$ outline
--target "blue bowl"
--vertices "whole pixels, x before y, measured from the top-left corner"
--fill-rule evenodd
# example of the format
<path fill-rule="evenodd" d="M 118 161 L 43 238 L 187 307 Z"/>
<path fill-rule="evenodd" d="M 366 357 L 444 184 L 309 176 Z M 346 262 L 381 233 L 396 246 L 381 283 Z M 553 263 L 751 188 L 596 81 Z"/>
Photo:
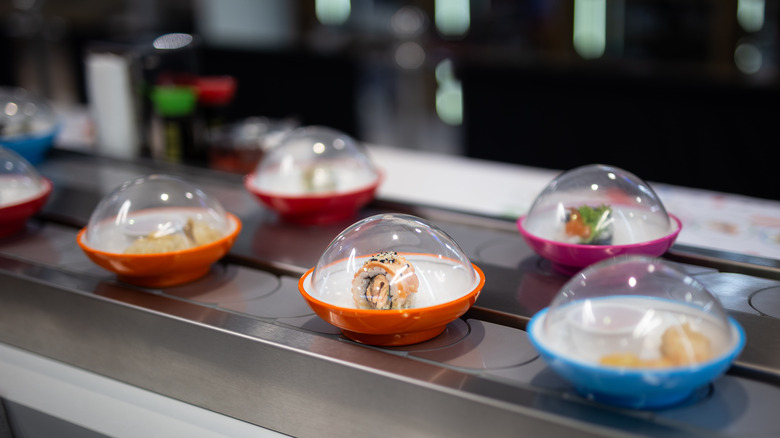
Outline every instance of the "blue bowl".
<path fill-rule="evenodd" d="M 632 368 L 605 366 L 590 362 L 571 356 L 561 355 L 545 346 L 541 332 L 546 315 L 549 308 L 545 308 L 534 316 L 528 324 L 528 332 L 530 340 L 547 364 L 562 377 L 572 383 L 577 392 L 588 399 L 607 404 L 636 409 L 657 409 L 675 405 L 691 397 L 696 390 L 708 384 L 727 371 L 731 364 L 741 352 L 745 343 L 745 334 L 740 325 L 732 318 L 728 318 L 735 341 L 729 351 L 709 361 L 684 367 L 653 368 Z"/>
<path fill-rule="evenodd" d="M 0 145 L 14 151 L 23 157 L 31 164 L 35 166 L 44 160 L 47 152 L 53 145 L 55 137 L 59 131 L 59 126 L 56 126 L 52 129 L 45 132 L 16 136 L 10 137 L 0 137 Z"/>

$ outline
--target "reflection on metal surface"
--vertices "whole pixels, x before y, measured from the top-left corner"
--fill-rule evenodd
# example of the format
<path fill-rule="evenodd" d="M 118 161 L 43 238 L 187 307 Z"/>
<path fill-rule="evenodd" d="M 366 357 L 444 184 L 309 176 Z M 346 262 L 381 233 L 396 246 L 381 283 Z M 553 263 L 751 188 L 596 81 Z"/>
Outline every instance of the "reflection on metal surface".
<path fill-rule="evenodd" d="M 769 259 L 767 258 L 693 247 L 682 245 L 675 245 L 671 249 L 664 257 L 671 260 L 689 264 L 710 267 L 722 271 L 740 273 L 760 277 L 780 280 L 780 260 Z"/>
<path fill-rule="evenodd" d="M 497 369 L 521 366 L 538 357 L 538 353 L 533 349 L 524 332 L 487 322 L 476 320 L 468 320 L 469 333 L 462 341 L 446 348 L 409 352 L 413 356 L 459 368 L 482 370 L 489 369 Z"/>
<path fill-rule="evenodd" d="M 165 294 L 175 297 L 188 299 L 199 303 L 221 305 L 232 303 L 239 303 L 261 298 L 271 294 L 280 287 L 280 279 L 275 275 L 262 271 L 254 270 L 239 266 L 224 264 L 215 264 L 207 276 L 192 284 L 181 286 L 166 288 Z"/>

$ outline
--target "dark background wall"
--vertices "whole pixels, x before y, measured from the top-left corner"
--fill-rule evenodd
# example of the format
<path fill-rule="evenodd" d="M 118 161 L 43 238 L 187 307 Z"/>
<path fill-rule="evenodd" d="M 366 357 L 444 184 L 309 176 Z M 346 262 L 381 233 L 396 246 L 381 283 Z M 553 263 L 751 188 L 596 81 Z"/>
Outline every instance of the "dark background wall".
<path fill-rule="evenodd" d="M 573 45 L 574 0 L 471 0 L 469 31 L 457 36 L 444 35 L 435 27 L 434 0 L 353 0 L 350 18 L 342 24 L 323 24 L 317 20 L 313 0 L 274 1 L 276 7 L 289 8 L 286 38 L 282 44 L 232 44 L 210 39 L 202 26 L 206 2 L 228 8 L 233 3 L 223 0 L 32 0 L 28 2 L 0 2 L 0 57 L 6 61 L 0 72 L 0 85 L 24 86 L 64 104 L 88 104 L 84 88 L 84 52 L 97 41 L 137 41 L 166 32 L 203 33 L 197 62 L 202 74 L 230 74 L 238 79 L 239 90 L 228 111 L 232 120 L 258 115 L 274 118 L 294 118 L 304 125 L 324 125 L 339 129 L 363 141 L 562 170 L 597 162 L 621 167 L 647 180 L 780 200 L 776 180 L 780 78 L 777 67 L 779 0 L 766 0 L 760 28 L 750 28 L 738 18 L 738 0 L 606 0 L 606 38 L 604 52 L 592 59 L 579 54 Z M 436 71 L 445 59 L 454 65 L 454 81 L 462 92 L 462 123 L 446 123 L 437 113 L 436 98 L 441 86 Z M 425 53 L 420 65 L 408 66 L 399 60 L 399 48 L 409 43 Z M 759 54 L 760 66 L 749 72 L 739 63 L 741 47 Z M 259 16 L 248 19 L 259 26 L 270 23 Z"/>
<path fill-rule="evenodd" d="M 780 97 L 776 90 L 758 90 L 733 85 L 627 77 L 617 75 L 562 72 L 533 69 L 487 69 L 465 66 L 461 72 L 464 88 L 466 154 L 475 157 L 555 169 L 567 169 L 591 163 L 611 164 L 630 171 L 647 180 L 780 200 L 780 187 L 777 182 L 780 146 L 780 109 L 774 104 Z"/>

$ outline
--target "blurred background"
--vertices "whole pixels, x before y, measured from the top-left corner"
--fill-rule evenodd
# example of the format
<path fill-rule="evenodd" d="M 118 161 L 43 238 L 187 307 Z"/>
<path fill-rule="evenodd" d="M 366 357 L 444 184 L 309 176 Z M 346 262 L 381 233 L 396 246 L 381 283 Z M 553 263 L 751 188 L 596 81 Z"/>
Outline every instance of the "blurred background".
<path fill-rule="evenodd" d="M 152 85 L 174 80 L 161 66 L 174 64 L 179 71 L 196 77 L 231 78 L 236 90 L 209 112 L 226 124 L 260 116 L 282 124 L 323 125 L 344 131 L 362 142 L 561 170 L 595 162 L 619 166 L 647 180 L 780 200 L 777 178 L 778 119 L 778 1 L 770 0 L 35 0 L 0 0 L 0 58 L 0 85 L 22 87 L 53 102 L 61 112 L 86 115 L 90 129 L 108 115 L 122 116 L 131 106 L 137 116 L 139 155 L 151 147 L 146 122 L 154 106 L 150 99 Z M 92 131 L 76 134 L 99 150 L 101 138 Z M 124 93 L 109 80 L 127 75 L 128 91 Z M 159 37 L 172 34 L 180 38 L 161 47 Z M 101 122 L 105 130 L 122 124 L 111 119 Z"/>

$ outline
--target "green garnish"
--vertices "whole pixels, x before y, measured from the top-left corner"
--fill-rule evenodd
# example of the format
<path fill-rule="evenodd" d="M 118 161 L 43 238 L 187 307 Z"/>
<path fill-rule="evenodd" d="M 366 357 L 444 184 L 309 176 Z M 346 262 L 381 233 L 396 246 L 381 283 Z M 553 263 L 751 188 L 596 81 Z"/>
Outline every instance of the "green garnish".
<path fill-rule="evenodd" d="M 590 228 L 591 232 L 588 237 L 582 239 L 582 243 L 587 244 L 600 238 L 600 236 L 608 231 L 609 220 L 611 213 L 611 207 L 607 205 L 603 204 L 595 208 L 586 205 L 582 206 L 577 209 L 584 224 Z"/>

